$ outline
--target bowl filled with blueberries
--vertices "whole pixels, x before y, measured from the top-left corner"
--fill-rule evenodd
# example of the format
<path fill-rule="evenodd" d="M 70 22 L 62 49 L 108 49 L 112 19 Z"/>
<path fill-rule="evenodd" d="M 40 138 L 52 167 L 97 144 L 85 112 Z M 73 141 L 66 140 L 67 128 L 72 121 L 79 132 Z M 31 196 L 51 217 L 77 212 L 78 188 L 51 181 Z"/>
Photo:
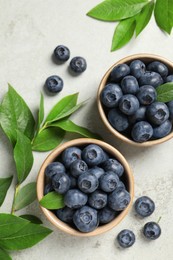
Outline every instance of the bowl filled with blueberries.
<path fill-rule="evenodd" d="M 43 212 L 49 221 L 55 226 L 61 230 L 69 234 L 82 237 L 99 235 L 115 227 L 127 214 L 132 204 L 134 193 L 134 181 L 132 172 L 128 163 L 122 154 L 116 149 L 110 145 L 100 140 L 87 138 L 81 138 L 63 143 L 52 151 L 45 160 L 42 165 L 38 174 L 37 183 L 37 197 Z M 45 199 L 50 196 L 55 203 L 51 205 L 40 203 Z M 61 200 L 60 206 L 56 206 L 57 200 Z"/>
<path fill-rule="evenodd" d="M 173 100 L 167 101 L 168 97 L 164 100 L 164 87 L 173 84 L 173 63 L 165 58 L 157 55 L 149 54 L 136 54 L 124 58 L 115 63 L 105 74 L 102 79 L 98 91 L 97 100 L 99 112 L 102 120 L 109 131 L 116 137 L 129 144 L 141 147 L 146 147 L 165 142 L 173 137 L 172 125 L 173 119 Z"/>

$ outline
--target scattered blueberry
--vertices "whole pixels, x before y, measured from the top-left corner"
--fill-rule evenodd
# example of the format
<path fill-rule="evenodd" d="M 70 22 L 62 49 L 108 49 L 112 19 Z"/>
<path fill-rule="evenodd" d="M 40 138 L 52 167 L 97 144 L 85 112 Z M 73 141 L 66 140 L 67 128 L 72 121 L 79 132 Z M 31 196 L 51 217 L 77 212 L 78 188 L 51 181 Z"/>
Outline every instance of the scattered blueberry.
<path fill-rule="evenodd" d="M 60 173 L 65 173 L 66 170 L 63 164 L 59 162 L 54 162 L 50 163 L 46 168 L 45 171 L 45 175 L 49 178 L 51 179 L 53 176 L 59 173 L 62 174 Z"/>
<path fill-rule="evenodd" d="M 78 177 L 78 185 L 79 189 L 85 193 L 91 193 L 93 192 L 98 188 L 99 182 L 96 176 L 93 174 L 86 172 L 82 174 Z"/>
<path fill-rule="evenodd" d="M 132 124 L 133 124 L 140 121 L 146 121 L 146 108 L 148 107 L 144 106 L 140 106 L 138 110 L 132 115 L 128 117 L 128 119 L 131 125 Z"/>
<path fill-rule="evenodd" d="M 170 120 L 166 120 L 165 122 L 158 126 L 154 127 L 153 128 L 153 137 L 157 139 L 162 138 L 166 136 L 171 132 L 172 128 L 172 124 Z"/>
<path fill-rule="evenodd" d="M 117 131 L 122 132 L 126 130 L 129 126 L 129 122 L 127 116 L 117 109 L 116 108 L 114 109 L 109 110 L 108 115 L 108 120 L 109 122 Z"/>
<path fill-rule="evenodd" d="M 110 158 L 104 162 L 102 166 L 105 171 L 108 172 L 106 171 L 111 171 L 117 174 L 119 178 L 120 177 L 123 175 L 124 169 L 123 165 L 118 161 L 116 159 Z"/>
<path fill-rule="evenodd" d="M 96 166 L 103 162 L 105 158 L 105 155 L 103 149 L 99 146 L 95 144 L 91 144 L 87 146 L 83 149 L 82 153 L 82 157 L 83 159 L 87 164 L 89 166 Z"/>
<path fill-rule="evenodd" d="M 121 188 L 118 188 L 114 191 L 108 196 L 108 206 L 112 209 L 116 211 L 120 211 L 124 210 L 127 207 L 130 202 L 131 197 L 130 196 L 129 192 L 125 190 L 126 189 L 119 187 Z"/>
<path fill-rule="evenodd" d="M 97 228 L 98 224 L 99 224 L 98 219 L 97 211 L 94 209 L 88 206 L 84 206 L 78 210 L 74 213 L 73 220 L 74 223 L 78 229 L 82 232 L 90 232 Z"/>
<path fill-rule="evenodd" d="M 101 93 L 101 100 L 104 105 L 109 108 L 117 107 L 118 105 L 118 103 L 120 99 L 123 95 L 122 91 L 119 85 L 117 84 L 110 83 L 106 85 Z"/>
<path fill-rule="evenodd" d="M 61 91 L 62 91 L 64 83 L 63 85 L 63 81 L 62 78 L 58 77 L 60 76 L 53 75 L 53 76 L 48 77 L 45 83 L 45 86 L 48 91 L 52 93 L 57 93 Z"/>
<path fill-rule="evenodd" d="M 145 73 L 146 69 L 146 67 L 144 63 L 140 60 L 135 60 L 131 62 L 130 65 L 130 71 L 133 76 L 137 79 L 138 79 Z"/>
<path fill-rule="evenodd" d="M 146 121 L 142 121 L 135 123 L 132 129 L 131 134 L 133 140 L 140 143 L 148 141 L 152 136 L 153 134 L 153 129 L 151 125 L 152 124 L 150 124 Z"/>
<path fill-rule="evenodd" d="M 66 223 L 72 223 L 73 219 L 73 216 L 75 212 L 75 210 L 67 207 L 63 207 L 65 208 L 61 208 L 55 211 L 56 216 L 61 220 Z"/>
<path fill-rule="evenodd" d="M 88 170 L 88 173 L 90 173 L 96 176 L 98 180 L 104 173 L 104 170 L 101 168 L 97 166 L 95 166 L 91 168 Z"/>
<path fill-rule="evenodd" d="M 70 179 L 68 175 L 64 173 L 58 173 L 52 177 L 52 184 L 53 188 L 56 192 L 60 194 L 64 194 L 69 190 L 71 183 Z"/>
<path fill-rule="evenodd" d="M 128 248 L 132 246 L 135 242 L 135 235 L 131 230 L 125 229 L 123 230 L 118 234 L 117 239 L 120 246 L 124 248 Z"/>
<path fill-rule="evenodd" d="M 101 176 L 99 180 L 100 188 L 101 189 L 104 191 L 109 193 L 110 192 L 114 191 L 117 187 L 119 182 L 119 178 L 117 174 L 111 171 L 107 171 L 109 172 L 106 172 Z"/>
<path fill-rule="evenodd" d="M 53 187 L 51 183 L 49 183 L 45 185 L 44 190 L 44 195 L 48 194 L 50 192 L 54 191 Z"/>
<path fill-rule="evenodd" d="M 153 200 L 146 196 L 143 196 L 141 197 L 136 200 L 134 206 L 135 204 L 135 209 L 138 215 L 142 216 L 140 217 L 145 217 L 149 216 L 154 212 L 155 208 L 155 204 Z"/>
<path fill-rule="evenodd" d="M 147 67 L 148 72 L 149 71 L 153 71 L 158 73 L 163 77 L 167 77 L 168 73 L 168 69 L 166 65 L 158 61 L 153 61 L 155 62 L 151 62 Z"/>
<path fill-rule="evenodd" d="M 141 86 L 137 94 L 137 97 L 140 103 L 140 104 L 145 105 L 149 105 L 155 101 L 156 101 L 157 94 L 155 88 L 149 85 L 143 85 L 145 86 Z"/>
<path fill-rule="evenodd" d="M 159 125 L 165 122 L 169 117 L 169 110 L 166 104 L 162 102 L 153 102 L 152 104 L 147 107 L 146 114 L 147 117 L 149 122 L 156 125 Z"/>
<path fill-rule="evenodd" d="M 101 209 L 105 207 L 107 203 L 107 194 L 104 192 L 100 190 L 98 190 L 94 191 L 91 195 L 90 193 L 88 200 L 88 204 L 92 207 L 98 210 L 99 209 Z"/>
<path fill-rule="evenodd" d="M 100 225 L 101 224 L 106 224 L 110 222 L 116 217 L 117 214 L 118 213 L 108 207 L 107 206 L 105 207 L 100 210 L 99 209 L 98 216 Z"/>
<path fill-rule="evenodd" d="M 79 190 L 77 189 L 70 189 L 72 190 L 68 190 L 64 197 L 64 202 L 66 206 L 70 208 L 75 209 L 79 208 L 86 204 L 88 199 L 88 196 Z"/>
<path fill-rule="evenodd" d="M 133 76 L 129 75 L 129 76 L 124 77 L 121 82 L 121 84 L 122 90 L 124 94 L 136 94 L 139 90 L 139 85 L 137 79 Z"/>
<path fill-rule="evenodd" d="M 145 224 L 143 229 L 143 233 L 146 238 L 151 240 L 155 240 L 155 239 L 159 238 L 159 237 L 161 234 L 161 229 L 159 225 L 157 223 L 153 222 L 149 222 Z"/>
<path fill-rule="evenodd" d="M 82 57 L 78 56 L 73 58 L 72 59 L 70 62 L 70 67 L 72 71 L 79 74 L 80 73 L 84 72 L 86 70 L 87 66 L 86 60 Z"/>
<path fill-rule="evenodd" d="M 123 113 L 127 115 L 131 115 L 135 113 L 139 108 L 140 104 L 139 106 L 139 102 L 137 98 L 137 97 L 131 94 L 127 94 L 125 95 L 120 99 L 119 104 L 119 108 L 121 111 Z"/>
<path fill-rule="evenodd" d="M 70 172 L 72 176 L 77 177 L 81 174 L 87 171 L 88 169 L 88 167 L 86 163 L 85 162 L 85 161 L 79 159 L 74 161 L 73 161 L 70 166 Z"/>
<path fill-rule="evenodd" d="M 163 84 L 163 80 L 161 76 L 156 72 L 151 71 L 147 71 L 139 78 L 139 82 L 138 80 L 140 86 L 146 85 L 150 85 L 156 88 L 157 87 L 162 84 Z"/>
<path fill-rule="evenodd" d="M 119 64 L 121 65 L 116 65 L 118 66 L 114 67 L 110 74 L 110 81 L 113 82 L 117 83 L 118 82 L 122 80 L 123 78 L 124 77 L 130 74 L 130 69 L 128 65 L 126 64 Z"/>
<path fill-rule="evenodd" d="M 54 52 L 55 58 L 59 61 L 66 61 L 68 60 L 70 56 L 70 52 L 69 48 L 63 45 L 59 45 L 55 48 Z"/>
<path fill-rule="evenodd" d="M 62 160 L 66 168 L 69 168 L 72 162 L 74 162 L 76 160 L 81 159 L 81 150 L 79 148 L 75 147 L 70 147 L 66 149 L 65 149 L 63 153 L 62 154 Z"/>

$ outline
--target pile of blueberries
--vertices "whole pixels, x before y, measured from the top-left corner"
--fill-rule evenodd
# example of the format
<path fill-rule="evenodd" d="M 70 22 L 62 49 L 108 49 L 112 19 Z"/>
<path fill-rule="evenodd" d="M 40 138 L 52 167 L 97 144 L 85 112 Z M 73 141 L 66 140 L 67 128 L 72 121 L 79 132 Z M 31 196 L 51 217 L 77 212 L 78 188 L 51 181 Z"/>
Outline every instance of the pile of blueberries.
<path fill-rule="evenodd" d="M 173 82 L 173 75 L 169 74 L 169 70 L 166 65 L 158 61 L 154 61 L 148 64 L 146 64 L 140 60 L 134 60 L 129 64 L 120 64 L 113 68 L 111 72 L 105 87 L 102 91 L 100 98 L 104 108 L 104 110 L 109 122 L 113 128 L 135 141 L 141 143 L 149 140 L 162 138 L 170 133 L 172 129 L 173 113 L 173 101 L 166 103 L 157 101 L 157 95 L 156 88 L 164 83 Z"/>
<path fill-rule="evenodd" d="M 50 92 L 51 93 L 58 93 L 61 91 L 62 91 L 64 83 L 62 78 L 60 76 L 56 75 L 51 75 L 53 76 L 48 77 L 45 83 L 46 90 Z M 74 73 L 77 74 L 83 73 L 86 70 L 87 66 L 86 60 L 82 57 L 81 56 L 77 56 L 73 58 L 72 58 L 69 65 L 70 70 Z M 70 52 L 69 48 L 63 45 L 59 45 L 55 48 L 54 53 L 54 57 L 58 63 L 63 63 L 70 59 Z"/>
<path fill-rule="evenodd" d="M 64 222 L 67 223 L 81 232 L 90 232 L 97 228 L 100 225 L 106 224 L 113 220 L 117 215 L 127 207 L 130 202 L 131 197 L 126 188 L 126 180 L 123 165 L 115 158 L 114 158 L 107 153 L 99 146 L 95 144 L 90 144 L 83 147 L 70 147 L 65 149 L 55 162 L 50 163 L 46 168 L 45 171 L 46 184 L 44 190 L 44 195 L 52 191 L 56 192 L 64 195 L 64 201 L 65 207 L 55 210 L 54 212 L 59 219 Z"/>

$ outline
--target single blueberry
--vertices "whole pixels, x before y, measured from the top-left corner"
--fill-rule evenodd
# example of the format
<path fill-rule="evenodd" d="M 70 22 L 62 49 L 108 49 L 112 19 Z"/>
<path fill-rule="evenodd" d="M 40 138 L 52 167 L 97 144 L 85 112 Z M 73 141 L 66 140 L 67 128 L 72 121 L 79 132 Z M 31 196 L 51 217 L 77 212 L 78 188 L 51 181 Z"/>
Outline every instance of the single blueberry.
<path fill-rule="evenodd" d="M 137 79 L 133 76 L 129 75 L 129 76 L 124 77 L 121 82 L 121 84 L 122 90 L 124 94 L 135 94 L 137 93 L 139 89 L 139 85 Z"/>
<path fill-rule="evenodd" d="M 59 45 L 55 48 L 54 53 L 54 55 L 57 60 L 60 61 L 66 61 L 68 60 L 70 56 L 70 52 L 69 48 L 63 45 Z"/>
<path fill-rule="evenodd" d="M 169 82 L 173 82 L 173 75 L 168 75 L 166 78 L 166 82 L 168 83 Z"/>
<path fill-rule="evenodd" d="M 105 161 L 102 165 L 103 169 L 107 172 L 107 171 L 111 171 L 117 174 L 119 178 L 120 177 L 122 176 L 124 172 L 124 168 L 122 164 L 117 160 L 113 158 L 109 158 L 109 159 Z"/>
<path fill-rule="evenodd" d="M 78 73 L 78 74 L 83 72 L 85 71 L 87 67 L 87 63 L 85 59 L 83 57 L 77 56 L 78 57 L 74 57 L 70 62 L 70 67 L 73 72 Z"/>
<path fill-rule="evenodd" d="M 118 65 L 112 69 L 112 70 L 110 74 L 110 81 L 112 82 L 116 82 L 114 83 L 121 81 L 123 77 L 124 77 L 130 74 L 130 69 L 128 65 L 126 64 L 120 64 Z"/>
<path fill-rule="evenodd" d="M 169 111 L 169 117 L 172 122 L 173 118 L 173 100 L 171 101 L 170 101 L 167 103 L 166 103 L 168 107 Z"/>
<path fill-rule="evenodd" d="M 101 224 L 106 224 L 110 222 L 117 216 L 117 212 L 116 212 L 108 207 L 107 206 L 105 207 L 100 210 L 99 209 L 98 216 L 100 225 Z"/>
<path fill-rule="evenodd" d="M 135 201 L 135 205 L 134 203 L 136 213 L 142 217 L 146 217 L 151 215 L 154 211 L 155 209 L 155 205 L 154 201 L 147 196 L 143 196 L 139 198 Z"/>
<path fill-rule="evenodd" d="M 114 108 L 116 109 L 113 109 L 109 110 L 108 115 L 108 120 L 109 122 L 112 126 L 114 128 L 118 131 L 121 132 L 125 131 L 129 126 L 129 122 L 127 116 L 120 111 L 121 110 Z"/>
<path fill-rule="evenodd" d="M 48 91 L 52 93 L 60 93 L 58 92 L 62 91 L 64 83 L 63 82 L 62 78 L 58 77 L 60 76 L 52 75 L 54 76 L 51 76 L 46 79 L 45 86 Z"/>
<path fill-rule="evenodd" d="M 152 136 L 153 134 L 153 129 L 151 125 L 146 121 L 142 121 L 135 123 L 132 129 L 131 134 L 133 140 L 140 143 L 148 141 Z"/>
<path fill-rule="evenodd" d="M 147 69 L 149 71 L 153 71 L 159 73 L 162 77 L 166 77 L 168 74 L 168 69 L 166 65 L 161 62 L 157 61 L 153 61 L 155 62 L 150 62 L 152 63 L 148 64 Z"/>
<path fill-rule="evenodd" d="M 120 188 L 126 189 L 125 184 L 121 181 L 119 181 L 117 188 L 117 189 Z"/>
<path fill-rule="evenodd" d="M 127 94 L 125 95 L 120 99 L 119 104 L 119 108 L 121 111 L 123 113 L 127 115 L 132 115 L 138 110 L 140 105 L 139 106 L 139 102 L 137 98 L 137 97 L 131 94 Z"/>
<path fill-rule="evenodd" d="M 52 177 L 52 184 L 53 188 L 57 193 L 62 194 L 66 193 L 69 190 L 71 183 L 70 179 L 68 175 L 64 173 L 58 173 Z"/>
<path fill-rule="evenodd" d="M 143 233 L 146 238 L 152 240 L 154 240 L 160 237 L 161 233 L 161 229 L 159 225 L 158 224 L 158 223 L 153 222 L 149 222 L 145 224 L 143 229 Z"/>
<path fill-rule="evenodd" d="M 66 205 L 64 208 L 61 208 L 55 211 L 56 216 L 62 221 L 66 223 L 72 223 L 73 221 L 73 216 L 75 212 L 75 210 L 67 207 Z"/>
<path fill-rule="evenodd" d="M 149 105 L 155 101 L 157 96 L 157 92 L 156 92 L 155 88 L 149 85 L 143 85 L 145 86 L 141 86 L 137 94 L 137 97 L 140 103 L 140 104 L 145 105 Z"/>
<path fill-rule="evenodd" d="M 87 164 L 89 166 L 96 166 L 103 162 L 105 159 L 105 154 L 102 148 L 99 146 L 95 144 L 91 144 L 87 146 L 83 149 L 82 154 L 83 161 L 84 160 Z"/>
<path fill-rule="evenodd" d="M 117 84 L 110 83 L 108 84 L 104 87 L 104 88 L 101 93 L 101 101 L 105 106 L 109 108 L 116 107 L 118 106 L 118 103 L 120 99 L 123 95 L 122 91 L 119 85 Z"/>
<path fill-rule="evenodd" d="M 156 127 L 153 127 L 153 137 L 157 139 L 160 138 L 162 138 L 166 136 L 171 132 L 172 128 L 172 124 L 170 120 L 166 120 L 164 123 Z"/>
<path fill-rule="evenodd" d="M 79 190 L 77 189 L 72 189 L 68 190 L 64 197 L 64 202 L 66 206 L 70 208 L 75 209 L 79 208 L 83 206 L 87 203 L 88 197 L 88 196 Z"/>
<path fill-rule="evenodd" d="M 90 232 L 96 229 L 99 223 L 98 221 L 98 217 L 97 210 L 94 209 L 88 206 L 83 206 L 83 207 L 77 210 L 76 211 L 73 217 L 73 221 L 78 230 L 80 230 L 82 232 L 87 233 L 85 232 Z"/>
<path fill-rule="evenodd" d="M 166 104 L 162 102 L 153 102 L 152 104 L 147 107 L 146 114 L 148 121 L 153 124 L 158 125 L 159 125 L 165 122 L 169 117 L 169 110 Z"/>
<path fill-rule="evenodd" d="M 146 106 L 140 106 L 138 110 L 132 115 L 128 117 L 129 123 L 132 124 L 136 123 L 140 121 L 145 121 L 146 119 Z"/>
<path fill-rule="evenodd" d="M 48 194 L 50 192 L 54 191 L 52 184 L 53 183 L 49 183 L 45 185 L 44 190 L 44 195 Z"/>
<path fill-rule="evenodd" d="M 68 174 L 69 177 L 71 182 L 70 189 L 75 189 L 77 186 L 77 179 L 70 174 Z"/>
<path fill-rule="evenodd" d="M 121 211 L 125 209 L 128 205 L 130 202 L 131 197 L 128 191 L 121 187 L 119 188 L 118 188 L 111 193 L 110 194 L 108 197 L 108 206 L 112 209 L 116 211 Z"/>
<path fill-rule="evenodd" d="M 131 62 L 130 65 L 130 71 L 133 76 L 138 79 L 145 73 L 146 69 L 146 67 L 144 63 L 140 60 L 135 60 Z"/>
<path fill-rule="evenodd" d="M 70 172 L 72 176 L 77 177 L 81 174 L 87 171 L 88 169 L 88 167 L 86 163 L 85 162 L 85 161 L 78 159 L 71 163 L 70 168 Z"/>
<path fill-rule="evenodd" d="M 138 81 L 140 86 L 146 85 L 150 85 L 156 88 L 157 87 L 162 84 L 163 84 L 163 80 L 161 76 L 156 72 L 150 71 L 146 71 L 139 79 Z"/>
<path fill-rule="evenodd" d="M 70 148 L 66 148 L 63 152 L 62 155 L 62 159 L 63 163 L 67 169 L 68 168 L 69 168 L 72 162 L 74 162 L 76 160 L 81 159 L 81 153 L 82 153 L 80 149 L 77 147 L 68 147 Z"/>
<path fill-rule="evenodd" d="M 66 170 L 63 164 L 59 162 L 53 162 L 51 163 L 46 167 L 45 172 L 46 177 L 50 178 L 50 179 L 55 175 L 59 173 L 62 174 L 60 173 L 65 173 Z"/>
<path fill-rule="evenodd" d="M 89 195 L 88 202 L 89 205 L 93 208 L 98 209 L 96 210 L 104 208 L 106 206 L 107 202 L 107 194 L 104 192 L 100 190 L 97 190 L 95 191 Z"/>
<path fill-rule="evenodd" d="M 134 235 L 133 231 L 126 229 L 123 230 L 118 234 L 117 239 L 120 246 L 124 248 L 128 248 L 132 246 L 134 244 L 136 239 L 135 238 L 135 233 Z"/>
<path fill-rule="evenodd" d="M 95 166 L 91 168 L 88 170 L 88 173 L 90 173 L 96 176 L 98 180 L 104 173 L 104 170 L 101 168 L 97 166 Z"/>
<path fill-rule="evenodd" d="M 79 189 L 85 193 L 91 193 L 93 192 L 98 188 L 99 182 L 97 178 L 94 174 L 86 172 L 82 174 L 78 177 L 78 185 Z"/>
<path fill-rule="evenodd" d="M 106 192 L 110 192 L 114 191 L 117 187 L 119 183 L 119 178 L 117 174 L 112 171 L 108 171 L 106 172 L 101 176 L 99 180 L 100 188 L 101 189 Z"/>

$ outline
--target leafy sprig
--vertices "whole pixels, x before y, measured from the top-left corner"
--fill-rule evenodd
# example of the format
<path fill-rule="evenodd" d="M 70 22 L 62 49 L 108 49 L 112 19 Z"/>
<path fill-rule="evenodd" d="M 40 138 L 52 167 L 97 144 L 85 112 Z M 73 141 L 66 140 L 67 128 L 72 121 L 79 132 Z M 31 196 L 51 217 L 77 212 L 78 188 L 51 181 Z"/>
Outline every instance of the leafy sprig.
<path fill-rule="evenodd" d="M 155 0 L 157 1 L 152 0 L 148 1 L 149 0 L 105 0 L 96 6 L 87 13 L 87 15 L 93 18 L 104 21 L 113 22 L 119 22 L 113 34 L 111 50 L 112 51 L 118 50 L 124 46 L 130 41 L 134 34 L 137 36 L 142 32 L 149 22 L 151 18 L 154 9 L 154 16 L 157 24 L 160 29 L 169 34 L 170 34 L 173 26 L 173 1 L 167 0 Z"/>

